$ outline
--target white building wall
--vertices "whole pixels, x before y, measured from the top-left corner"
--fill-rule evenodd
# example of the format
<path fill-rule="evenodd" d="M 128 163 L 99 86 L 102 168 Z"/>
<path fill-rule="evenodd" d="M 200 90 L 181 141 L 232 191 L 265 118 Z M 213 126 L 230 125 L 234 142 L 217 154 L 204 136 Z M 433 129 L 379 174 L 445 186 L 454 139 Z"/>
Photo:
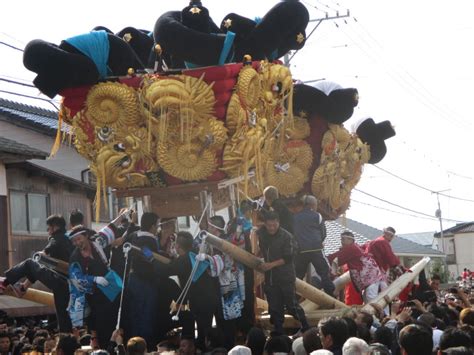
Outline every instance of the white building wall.
<path fill-rule="evenodd" d="M 454 245 L 456 253 L 457 272 L 460 276 L 464 268 L 467 268 L 474 272 L 474 233 L 463 233 L 455 235 L 454 240 Z"/>

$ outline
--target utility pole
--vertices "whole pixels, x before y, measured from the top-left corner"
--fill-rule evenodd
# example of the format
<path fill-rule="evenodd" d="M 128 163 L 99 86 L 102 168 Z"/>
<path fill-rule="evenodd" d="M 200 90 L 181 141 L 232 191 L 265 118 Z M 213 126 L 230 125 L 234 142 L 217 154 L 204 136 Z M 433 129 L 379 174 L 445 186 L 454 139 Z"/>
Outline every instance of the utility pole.
<path fill-rule="evenodd" d="M 442 221 L 442 215 L 439 197 L 440 192 L 445 192 L 450 190 L 451 189 L 447 189 L 445 190 L 437 191 L 433 191 L 432 194 L 436 194 L 437 198 L 438 208 L 435 212 L 435 216 L 439 219 L 440 229 L 440 235 L 442 248 L 442 252 L 447 256 L 446 251 L 444 239 L 444 235 Z M 447 262 L 446 257 L 442 260 L 444 260 L 445 275 L 449 275 Z M 449 276 L 446 277 L 449 279 Z M 445 280 L 448 281 L 450 280 Z"/>
<path fill-rule="evenodd" d="M 442 215 L 439 197 L 439 195 L 441 192 L 445 192 L 450 190 L 451 189 L 447 189 L 445 190 L 437 191 L 433 191 L 432 194 L 436 194 L 437 198 L 438 208 L 435 212 L 435 216 L 439 219 L 440 227 L 440 233 L 442 249 L 442 252 L 446 254 L 446 252 L 444 240 L 444 235 L 442 221 Z"/>

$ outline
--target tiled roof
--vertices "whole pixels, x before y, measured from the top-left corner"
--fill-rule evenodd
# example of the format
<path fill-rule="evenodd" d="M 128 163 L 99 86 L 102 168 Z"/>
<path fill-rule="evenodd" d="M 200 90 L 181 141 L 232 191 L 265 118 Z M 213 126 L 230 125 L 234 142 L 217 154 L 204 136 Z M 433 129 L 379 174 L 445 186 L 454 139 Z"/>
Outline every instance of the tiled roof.
<path fill-rule="evenodd" d="M 26 158 L 33 159 L 45 159 L 49 154 L 40 150 L 36 149 L 24 144 L 0 136 L 0 153 L 5 153 L 22 156 Z"/>
<path fill-rule="evenodd" d="M 327 234 L 326 238 L 324 242 L 324 254 L 328 255 L 338 250 L 341 246 L 340 241 L 340 236 L 342 232 L 349 229 L 340 224 L 336 221 L 325 221 L 326 228 Z M 350 230 L 354 233 L 355 239 L 356 244 L 363 244 L 371 240 L 366 238 L 360 234 L 352 230 Z"/>
<path fill-rule="evenodd" d="M 55 135 L 58 127 L 58 112 L 24 104 L 0 98 L 0 119 L 6 119 L 11 123 L 37 130 L 50 135 Z M 62 129 L 65 132 L 69 132 L 70 126 L 64 123 Z"/>
<path fill-rule="evenodd" d="M 474 231 L 474 222 L 464 222 L 466 223 L 461 223 L 457 224 L 454 226 L 443 231 L 444 234 L 454 234 L 469 233 L 473 233 Z M 437 238 L 440 237 L 440 233 L 438 232 L 433 236 Z"/>
<path fill-rule="evenodd" d="M 426 246 L 431 247 L 433 244 L 433 240 L 435 232 L 431 232 L 410 233 L 406 234 L 398 234 L 398 237 L 409 240 L 416 243 Z"/>
<path fill-rule="evenodd" d="M 430 248 L 409 240 L 397 237 L 391 241 L 392 249 L 396 255 L 438 255 L 440 256 L 444 255 L 440 251 Z M 361 235 L 371 240 L 375 239 L 383 234 L 383 231 L 361 223 L 347 218 L 343 219 L 339 218 L 337 222 L 341 224 L 345 223 L 348 229 Z"/>

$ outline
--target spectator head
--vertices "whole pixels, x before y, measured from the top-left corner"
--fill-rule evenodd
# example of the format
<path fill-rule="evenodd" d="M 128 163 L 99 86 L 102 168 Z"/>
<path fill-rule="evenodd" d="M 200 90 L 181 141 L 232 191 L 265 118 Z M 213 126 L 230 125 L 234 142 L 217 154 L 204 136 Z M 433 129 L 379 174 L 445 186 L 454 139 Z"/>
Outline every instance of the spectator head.
<path fill-rule="evenodd" d="M 469 325 L 462 325 L 458 328 L 463 331 L 469 335 L 471 339 L 471 348 L 473 348 L 474 350 L 474 327 Z"/>
<path fill-rule="evenodd" d="M 46 337 L 42 336 L 36 336 L 33 340 L 32 344 L 35 350 L 36 351 L 40 353 L 44 353 L 44 344 L 46 340 Z"/>
<path fill-rule="evenodd" d="M 391 355 L 391 351 L 390 350 L 386 345 L 378 343 L 373 343 L 369 345 L 369 350 L 368 355 Z"/>
<path fill-rule="evenodd" d="M 348 338 L 344 344 L 342 349 L 343 355 L 366 355 L 369 350 L 369 347 L 367 343 L 363 340 L 356 337 L 350 337 L 352 338 Z"/>
<path fill-rule="evenodd" d="M 78 209 L 75 209 L 70 212 L 69 221 L 70 227 L 73 228 L 79 225 L 83 225 L 84 223 L 84 216 L 82 212 Z"/>
<path fill-rule="evenodd" d="M 240 211 L 242 214 L 244 216 L 249 219 L 251 218 L 252 214 L 253 207 L 251 202 L 248 200 L 242 200 L 239 207 Z"/>
<path fill-rule="evenodd" d="M 213 327 L 214 328 L 210 328 L 206 331 L 205 338 L 205 344 L 207 349 L 211 349 L 221 348 L 225 346 L 225 335 L 222 329 L 221 328 Z"/>
<path fill-rule="evenodd" d="M 430 286 L 432 290 L 438 291 L 440 286 L 441 280 L 441 279 L 440 275 L 436 274 L 433 274 L 430 281 Z"/>
<path fill-rule="evenodd" d="M 47 339 L 44 343 L 44 353 L 52 353 L 56 345 L 56 343 L 55 339 Z"/>
<path fill-rule="evenodd" d="M 310 353 L 310 355 L 333 355 L 333 352 L 332 352 L 328 350 L 323 349 L 319 349 L 317 350 L 316 350 Z"/>
<path fill-rule="evenodd" d="M 265 352 L 269 355 L 271 355 L 275 353 L 284 353 L 289 354 L 291 350 L 291 347 L 287 341 L 288 337 L 281 335 L 274 335 L 276 336 L 271 336 L 268 340 L 265 346 Z"/>
<path fill-rule="evenodd" d="M 159 216 L 156 214 L 152 212 L 144 212 L 142 216 L 140 222 L 140 228 L 142 231 L 146 231 L 152 233 L 152 234 L 156 234 L 158 226 Z"/>
<path fill-rule="evenodd" d="M 266 203 L 270 206 L 271 206 L 273 202 L 279 198 L 279 194 L 278 189 L 274 186 L 268 186 L 264 189 L 263 194 L 264 198 Z"/>
<path fill-rule="evenodd" d="M 189 232 L 181 231 L 177 233 L 176 244 L 176 248 L 179 255 L 184 255 L 191 251 L 193 247 L 193 237 Z"/>
<path fill-rule="evenodd" d="M 371 333 L 369 328 L 362 324 L 357 324 L 357 337 L 367 342 L 368 343 L 370 343 L 372 339 L 371 338 Z"/>
<path fill-rule="evenodd" d="M 238 345 L 229 350 L 228 354 L 231 355 L 252 355 L 251 349 L 245 346 L 239 345 Z"/>
<path fill-rule="evenodd" d="M 357 324 L 353 318 L 347 317 L 342 317 L 342 318 L 346 323 L 348 331 L 348 336 L 351 337 L 357 337 L 357 330 L 358 332 Z"/>
<path fill-rule="evenodd" d="M 355 242 L 355 238 L 353 233 L 347 230 L 341 233 L 341 243 L 343 246 L 352 244 Z"/>
<path fill-rule="evenodd" d="M 321 342 L 324 349 L 342 348 L 343 345 L 348 338 L 348 331 L 346 323 L 342 319 L 335 317 L 321 319 L 318 325 Z"/>
<path fill-rule="evenodd" d="M 190 337 L 182 337 L 180 341 L 178 353 L 181 355 L 194 355 L 196 352 L 196 350 L 194 338 Z"/>
<path fill-rule="evenodd" d="M 303 344 L 306 351 L 309 354 L 315 351 L 316 350 L 322 349 L 321 338 L 320 340 L 319 329 L 316 327 L 312 327 L 310 328 L 304 332 L 303 337 Z"/>
<path fill-rule="evenodd" d="M 465 324 L 469 325 L 474 326 L 474 310 L 471 308 L 466 308 L 462 310 L 460 314 L 460 320 L 461 324 Z"/>
<path fill-rule="evenodd" d="M 56 346 L 56 354 L 59 355 L 74 355 L 75 351 L 81 347 L 81 346 L 77 340 L 72 334 L 60 334 L 59 337 L 58 342 Z"/>
<path fill-rule="evenodd" d="M 369 330 L 372 326 L 374 321 L 373 316 L 369 313 L 365 311 L 360 311 L 358 312 L 355 320 L 357 324 L 360 324 L 368 328 Z"/>
<path fill-rule="evenodd" d="M 208 229 L 210 233 L 214 235 L 219 236 L 225 232 L 225 221 L 223 217 L 219 215 L 215 215 L 209 218 Z"/>
<path fill-rule="evenodd" d="M 161 221 L 161 233 L 160 231 L 161 238 L 166 238 L 176 233 L 176 218 L 162 218 Z"/>
<path fill-rule="evenodd" d="M 260 328 L 256 327 L 252 327 L 248 332 L 246 340 L 245 345 L 251 349 L 252 355 L 259 355 L 263 354 L 263 352 L 265 345 L 266 341 L 266 337 L 264 331 Z"/>
<path fill-rule="evenodd" d="M 420 325 L 416 324 L 411 324 L 406 326 L 400 331 L 399 340 L 402 355 L 431 355 L 433 344 L 432 334 L 424 327 Z"/>
<path fill-rule="evenodd" d="M 436 318 L 435 318 L 434 314 L 430 313 L 431 312 L 427 312 L 422 314 L 416 319 L 420 322 L 423 323 L 432 328 L 435 327 L 435 322 Z"/>
<path fill-rule="evenodd" d="M 449 348 L 461 346 L 471 347 L 471 338 L 469 334 L 463 330 L 453 327 L 446 328 L 441 336 L 440 341 L 439 347 L 441 351 Z"/>
<path fill-rule="evenodd" d="M 64 218 L 62 216 L 57 214 L 53 214 L 48 217 L 46 221 L 47 226 L 47 230 L 50 235 L 57 231 L 65 231 L 66 227 L 66 223 Z"/>
<path fill-rule="evenodd" d="M 92 336 L 90 336 L 92 335 L 87 333 L 87 334 L 82 335 L 79 339 L 79 342 L 81 346 L 86 346 L 90 345 Z"/>
<path fill-rule="evenodd" d="M 163 340 L 157 344 L 157 353 L 160 353 L 173 351 L 177 350 L 174 344 L 168 340 Z"/>
<path fill-rule="evenodd" d="M 294 340 L 292 344 L 292 353 L 295 355 L 307 355 L 307 353 L 304 347 L 303 340 L 302 336 Z"/>
<path fill-rule="evenodd" d="M 439 351 L 438 354 L 445 355 L 472 355 L 473 353 L 471 349 L 467 347 L 463 346 L 458 346 L 460 347 L 452 347 L 442 351 Z"/>
<path fill-rule="evenodd" d="M 264 218 L 265 228 L 270 235 L 274 235 L 278 232 L 280 224 L 280 220 L 278 214 L 274 211 L 270 211 L 266 213 L 265 212 Z"/>
<path fill-rule="evenodd" d="M 7 354 L 10 352 L 11 344 L 12 344 L 11 339 L 8 333 L 4 332 L 0 333 L 0 354 Z"/>
<path fill-rule="evenodd" d="M 391 329 L 385 326 L 381 326 L 375 331 L 374 336 L 374 342 L 377 343 L 384 345 L 389 349 L 393 348 L 392 347 L 392 344 L 393 334 Z"/>
<path fill-rule="evenodd" d="M 394 237 L 395 237 L 396 233 L 395 229 L 392 227 L 387 227 L 383 229 L 384 234 L 383 235 L 384 239 L 385 239 L 390 242 Z"/>
<path fill-rule="evenodd" d="M 141 338 L 143 337 L 133 337 L 129 339 L 126 346 L 127 352 L 128 355 L 144 355 L 147 351 L 147 345 L 145 339 Z"/>
<path fill-rule="evenodd" d="M 307 208 L 313 210 L 313 211 L 317 211 L 318 203 L 318 201 L 316 197 L 312 195 L 305 195 L 301 197 L 301 202 L 304 208 Z"/>

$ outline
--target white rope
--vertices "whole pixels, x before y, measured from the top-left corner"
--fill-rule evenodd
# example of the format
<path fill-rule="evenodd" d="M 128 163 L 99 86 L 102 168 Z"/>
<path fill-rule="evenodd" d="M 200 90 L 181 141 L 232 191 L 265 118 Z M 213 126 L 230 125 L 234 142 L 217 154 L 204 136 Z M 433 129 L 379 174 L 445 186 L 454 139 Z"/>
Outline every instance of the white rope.
<path fill-rule="evenodd" d="M 192 284 L 193 279 L 200 263 L 201 261 L 199 257 L 198 256 L 204 254 L 206 249 L 206 244 L 205 240 L 207 232 L 203 231 L 203 238 L 199 249 L 199 253 L 198 255 L 195 260 L 196 261 L 191 271 L 191 273 L 176 303 L 178 304 L 178 309 L 176 315 L 171 318 L 176 321 L 179 320 L 179 314 L 182 308 L 182 303 L 186 297 Z"/>
<path fill-rule="evenodd" d="M 124 248 L 123 251 L 124 251 L 125 259 L 125 263 L 122 281 L 123 283 L 121 293 L 119 306 L 118 311 L 117 321 L 116 328 L 114 329 L 118 330 L 120 327 L 121 316 L 122 310 L 123 300 L 124 296 L 125 284 L 128 263 L 130 248 Z"/>

